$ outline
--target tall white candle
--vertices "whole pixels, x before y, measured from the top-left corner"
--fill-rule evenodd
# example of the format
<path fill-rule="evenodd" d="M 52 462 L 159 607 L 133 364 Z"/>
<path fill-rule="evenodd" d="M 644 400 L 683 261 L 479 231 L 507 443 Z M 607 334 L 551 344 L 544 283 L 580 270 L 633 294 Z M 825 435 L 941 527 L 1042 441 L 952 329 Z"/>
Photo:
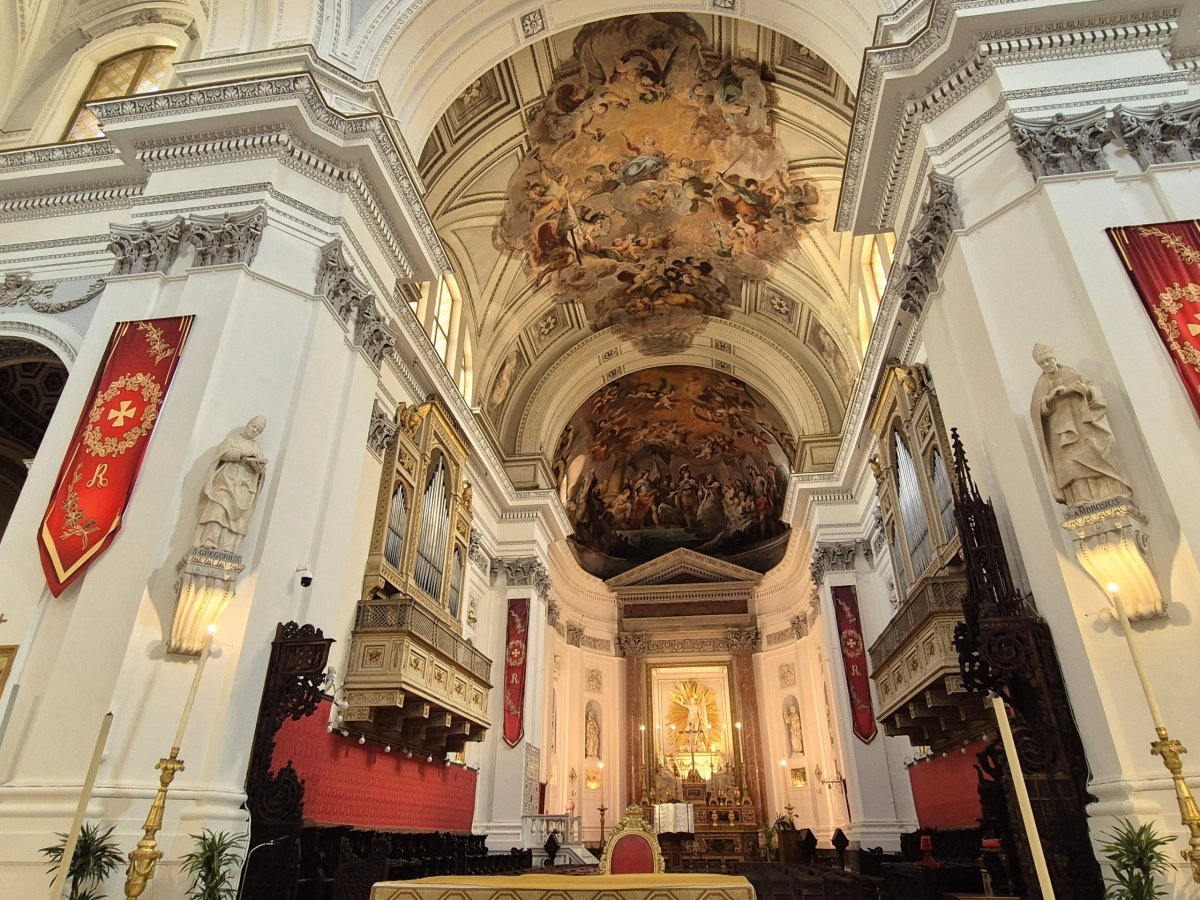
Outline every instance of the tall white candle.
<path fill-rule="evenodd" d="M 110 711 L 103 717 L 83 786 L 59 866 L 50 891 L 50 900 L 61 900 L 69 868 L 72 861 L 88 803 L 91 795 L 113 720 L 113 715 Z"/>
<path fill-rule="evenodd" d="M 1120 595 L 1116 584 L 1109 584 L 1109 593 L 1115 608 L 1129 651 L 1152 717 L 1153 722 L 1156 728 L 1165 728 L 1164 720 L 1151 686 L 1136 645 L 1128 614 Z"/>
<path fill-rule="evenodd" d="M 1039 834 L 1021 767 L 1006 707 L 1002 698 L 998 695 L 992 695 L 991 701 L 993 706 L 1018 801 L 1019 807 L 1039 884 L 1043 895 L 1043 900 L 1054 900 L 1054 892 Z"/>
<path fill-rule="evenodd" d="M 215 626 L 210 626 L 202 649 L 186 703 L 171 747 L 176 750 L 180 748 L 182 739 L 188 722 L 204 669 L 210 656 L 211 647 L 216 628 Z"/>

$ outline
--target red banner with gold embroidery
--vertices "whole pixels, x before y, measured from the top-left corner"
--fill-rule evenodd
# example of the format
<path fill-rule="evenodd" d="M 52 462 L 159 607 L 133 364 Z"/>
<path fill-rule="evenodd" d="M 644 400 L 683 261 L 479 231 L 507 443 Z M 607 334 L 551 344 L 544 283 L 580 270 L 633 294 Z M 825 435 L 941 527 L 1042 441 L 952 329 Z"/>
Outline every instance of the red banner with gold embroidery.
<path fill-rule="evenodd" d="M 105 550 L 118 531 L 151 435 L 194 317 L 187 316 L 117 323 L 66 455 L 38 536 L 39 553 L 51 592 L 57 597 Z"/>
<path fill-rule="evenodd" d="M 515 747 L 523 737 L 523 720 L 528 643 L 528 630 L 530 602 L 528 598 L 509 598 L 508 609 L 503 692 L 504 704 L 503 737 L 507 745 Z"/>
<path fill-rule="evenodd" d="M 865 743 L 870 743 L 877 734 L 877 726 L 873 711 L 864 639 L 861 627 L 856 591 L 852 585 L 831 587 L 843 662 L 846 675 L 854 734 Z"/>
<path fill-rule="evenodd" d="M 1195 409 L 1200 414 L 1200 223 L 1193 220 L 1106 229 L 1171 358 Z"/>

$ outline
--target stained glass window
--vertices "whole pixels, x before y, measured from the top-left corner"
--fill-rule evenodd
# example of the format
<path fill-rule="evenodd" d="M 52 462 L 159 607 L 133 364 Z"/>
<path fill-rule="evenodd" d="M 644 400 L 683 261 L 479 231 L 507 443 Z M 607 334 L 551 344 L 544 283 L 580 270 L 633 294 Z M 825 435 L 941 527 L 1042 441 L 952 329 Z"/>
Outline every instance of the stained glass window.
<path fill-rule="evenodd" d="M 99 122 L 85 104 L 89 102 L 157 91 L 165 85 L 170 76 L 170 63 L 176 49 L 172 47 L 152 47 L 136 50 L 108 60 L 98 67 L 63 137 L 64 141 L 84 140 L 104 136 Z"/>

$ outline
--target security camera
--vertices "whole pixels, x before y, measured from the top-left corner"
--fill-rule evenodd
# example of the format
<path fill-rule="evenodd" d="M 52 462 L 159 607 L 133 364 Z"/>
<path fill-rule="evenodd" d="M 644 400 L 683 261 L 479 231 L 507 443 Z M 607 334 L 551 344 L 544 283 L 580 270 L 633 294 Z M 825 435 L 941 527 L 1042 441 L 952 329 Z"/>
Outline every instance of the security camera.
<path fill-rule="evenodd" d="M 297 569 L 297 573 L 300 585 L 305 588 L 310 587 L 313 582 L 313 573 L 309 568 L 302 566 Z"/>

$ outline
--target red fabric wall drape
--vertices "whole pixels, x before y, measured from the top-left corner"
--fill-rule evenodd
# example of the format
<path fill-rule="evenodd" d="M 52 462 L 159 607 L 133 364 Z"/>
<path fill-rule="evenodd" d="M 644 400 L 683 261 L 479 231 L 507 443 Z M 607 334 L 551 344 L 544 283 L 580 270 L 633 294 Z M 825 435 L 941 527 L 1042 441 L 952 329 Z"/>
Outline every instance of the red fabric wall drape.
<path fill-rule="evenodd" d="M 277 735 L 272 767 L 273 772 L 291 762 L 299 777 L 305 781 L 304 818 L 323 825 L 347 825 L 388 830 L 469 832 L 472 826 L 477 772 L 437 761 L 428 764 L 422 758 L 409 759 L 396 749 L 389 754 L 376 744 L 358 745 L 357 740 L 326 731 L 331 702 L 325 699 L 312 716 L 284 722 Z"/>
<path fill-rule="evenodd" d="M 1106 230 L 1174 363 L 1195 410 L 1200 414 L 1200 225 L 1195 220 L 1113 228 Z"/>
<path fill-rule="evenodd" d="M 978 777 L 974 767 L 979 753 L 986 747 L 987 741 L 978 741 L 964 748 L 951 750 L 946 753 L 913 764 L 908 770 L 919 824 L 924 828 L 954 829 L 976 827 L 982 814 L 978 791 Z"/>

